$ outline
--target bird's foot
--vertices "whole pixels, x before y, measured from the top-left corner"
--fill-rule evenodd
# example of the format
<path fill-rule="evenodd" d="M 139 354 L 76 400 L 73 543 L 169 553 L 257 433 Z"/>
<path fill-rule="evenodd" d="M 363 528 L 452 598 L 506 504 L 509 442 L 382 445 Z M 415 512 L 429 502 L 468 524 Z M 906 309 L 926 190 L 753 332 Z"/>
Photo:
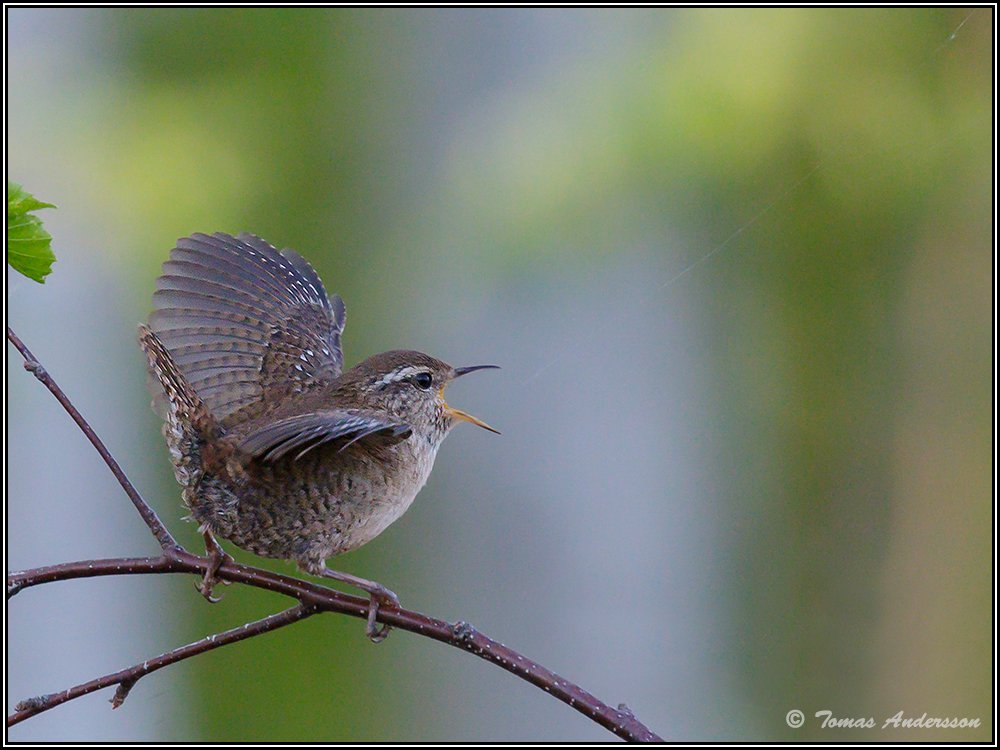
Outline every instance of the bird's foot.
<path fill-rule="evenodd" d="M 221 580 L 217 578 L 218 571 L 222 564 L 233 561 L 233 557 L 224 551 L 210 531 L 204 529 L 203 534 L 206 545 L 206 550 L 209 561 L 209 566 L 202 580 L 195 584 L 196 589 L 211 603 L 218 603 L 222 599 L 213 595 L 213 590 L 216 584 L 220 582 L 229 586 L 229 581 Z"/>
<path fill-rule="evenodd" d="M 400 600 L 395 593 L 381 584 L 349 574 L 324 568 L 320 571 L 320 575 L 344 582 L 367 592 L 370 598 L 366 628 L 366 634 L 373 643 L 379 643 L 387 637 L 391 629 L 388 624 L 377 625 L 377 618 L 380 607 L 401 608 Z"/>
<path fill-rule="evenodd" d="M 376 584 L 377 590 L 369 591 L 370 599 L 368 617 L 366 625 L 366 634 L 373 643 L 379 643 L 387 637 L 392 628 L 387 624 L 383 624 L 379 627 L 376 623 L 377 615 L 380 607 L 386 607 L 399 609 L 401 605 L 397 595 L 383 586 Z"/>

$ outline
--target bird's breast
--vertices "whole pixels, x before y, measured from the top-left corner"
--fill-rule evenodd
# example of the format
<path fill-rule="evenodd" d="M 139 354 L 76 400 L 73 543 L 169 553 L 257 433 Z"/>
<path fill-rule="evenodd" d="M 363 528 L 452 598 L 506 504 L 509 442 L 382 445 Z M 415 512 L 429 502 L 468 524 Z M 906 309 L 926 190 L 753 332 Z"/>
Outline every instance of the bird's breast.
<path fill-rule="evenodd" d="M 358 547 L 373 539 L 399 518 L 410 506 L 430 475 L 437 452 L 437 445 L 431 445 L 415 436 L 395 445 L 383 447 L 376 451 L 362 450 L 352 455 L 350 460 L 330 471 L 329 482 L 334 490 L 328 499 L 331 522 L 339 529 L 341 538 L 338 552 L 344 552 Z"/>
<path fill-rule="evenodd" d="M 190 503 L 194 516 L 225 538 L 246 549 L 265 556 L 316 562 L 357 548 L 375 538 L 407 510 L 430 475 L 440 441 L 425 441 L 415 434 L 395 445 L 354 445 L 342 451 L 328 445 L 293 460 L 290 456 L 275 462 L 254 461 L 238 473 L 202 481 L 198 495 Z M 224 503 L 206 494 L 217 485 L 230 501 Z"/>

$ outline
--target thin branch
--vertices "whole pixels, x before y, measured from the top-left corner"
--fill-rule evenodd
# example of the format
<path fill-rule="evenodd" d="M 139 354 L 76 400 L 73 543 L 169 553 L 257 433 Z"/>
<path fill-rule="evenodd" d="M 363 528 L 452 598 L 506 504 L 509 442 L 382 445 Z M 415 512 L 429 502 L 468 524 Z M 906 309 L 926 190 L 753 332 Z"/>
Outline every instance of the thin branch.
<path fill-rule="evenodd" d="M 478 631 L 466 622 L 451 623 L 411 610 L 392 608 L 384 605 L 379 607 L 377 621 L 421 635 L 470 652 L 539 687 L 615 734 L 630 741 L 662 741 L 625 707 L 612 708 L 579 686 Z M 16 591 L 54 581 L 117 575 L 182 573 L 203 575 L 210 564 L 209 559 L 183 550 L 170 550 L 161 558 L 124 558 L 81 561 L 16 572 L 8 576 L 7 587 Z M 334 612 L 366 620 L 369 603 L 367 599 L 352 596 L 321 585 L 254 567 L 227 561 L 220 566 L 216 575 L 219 579 L 247 585 L 292 597 L 315 611 Z"/>
<path fill-rule="evenodd" d="M 103 687 L 118 684 L 112 705 L 119 706 L 137 680 L 152 671 L 218 646 L 267 632 L 319 611 L 336 612 L 366 619 L 370 601 L 292 577 L 226 560 L 216 571 L 217 578 L 287 595 L 299 601 L 297 606 L 278 614 L 179 648 L 136 666 L 82 684 L 62 692 L 27 700 L 18 705 L 16 713 L 8 717 L 8 726 Z M 161 546 L 163 553 L 160 557 L 104 559 L 65 563 L 8 574 L 7 599 L 25 588 L 56 581 L 110 575 L 181 573 L 206 573 L 213 562 L 207 557 L 198 556 L 181 547 L 138 492 L 85 419 L 9 326 L 8 338 L 25 359 L 25 368 L 49 389 L 96 448 Z M 462 622 L 452 624 L 418 612 L 381 605 L 376 616 L 379 622 L 419 634 L 470 652 L 543 689 L 617 735 L 631 741 L 663 741 L 642 724 L 623 703 L 615 710 L 583 689 Z"/>
<path fill-rule="evenodd" d="M 7 599 L 11 598 L 25 588 L 52 582 L 107 575 L 121 575 L 155 573 L 186 572 L 186 569 L 177 568 L 175 560 L 166 556 L 156 557 L 100 559 L 65 563 L 13 572 L 7 575 Z"/>
<path fill-rule="evenodd" d="M 149 505 L 144 500 L 101 440 L 65 394 L 16 334 L 8 326 L 7 333 L 8 339 L 18 350 L 25 359 L 24 368 L 30 372 L 52 393 L 96 449 L 124 490 L 163 550 L 178 546 L 177 542 Z"/>
<path fill-rule="evenodd" d="M 166 666 L 222 646 L 269 632 L 311 616 L 315 611 L 304 605 L 300 604 L 287 610 L 224 632 L 212 635 L 127 668 L 95 679 L 60 692 L 28 699 L 17 704 L 15 713 L 7 718 L 7 727 L 12 726 L 24 720 L 68 701 L 112 685 L 118 686 L 111 701 L 113 709 L 121 706 L 134 686 L 142 677 Z"/>

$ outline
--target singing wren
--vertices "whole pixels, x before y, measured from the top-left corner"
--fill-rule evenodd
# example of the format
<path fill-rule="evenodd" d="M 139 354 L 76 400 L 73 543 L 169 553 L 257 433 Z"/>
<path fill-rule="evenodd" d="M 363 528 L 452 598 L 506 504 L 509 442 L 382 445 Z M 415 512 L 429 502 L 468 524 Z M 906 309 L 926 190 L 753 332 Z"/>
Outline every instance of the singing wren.
<path fill-rule="evenodd" d="M 163 431 L 183 500 L 204 538 L 213 563 L 198 587 L 210 601 L 216 572 L 226 556 L 215 539 L 216 535 L 260 556 L 293 561 L 305 572 L 342 581 L 368 592 L 370 601 L 366 633 L 375 642 L 385 637 L 389 628 L 375 626 L 379 606 L 400 606 L 397 596 L 381 584 L 327 568 L 325 560 L 368 543 L 404 513 L 427 480 L 442 440 L 462 420 L 495 432 L 488 424 L 445 403 L 444 391 L 450 380 L 494 364 L 455 368 L 422 352 L 396 349 L 369 357 L 344 373 L 341 341 L 346 309 L 339 295 L 328 296 L 318 275 L 304 258 L 288 248 L 280 251 L 255 235 L 197 234 L 179 240 L 158 278 L 148 325 L 139 325 L 139 342 L 147 357 L 154 410 L 165 420 Z"/>

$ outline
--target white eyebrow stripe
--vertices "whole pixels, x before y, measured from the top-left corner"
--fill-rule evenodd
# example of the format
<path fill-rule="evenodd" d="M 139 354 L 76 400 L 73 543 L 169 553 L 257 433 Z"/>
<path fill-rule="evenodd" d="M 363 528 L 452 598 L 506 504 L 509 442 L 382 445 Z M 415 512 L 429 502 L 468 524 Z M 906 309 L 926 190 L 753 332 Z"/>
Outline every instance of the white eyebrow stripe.
<path fill-rule="evenodd" d="M 377 383 L 377 385 L 387 385 L 394 382 L 398 382 L 407 378 L 417 373 L 426 371 L 426 369 L 407 365 L 397 368 L 383 376 Z"/>

